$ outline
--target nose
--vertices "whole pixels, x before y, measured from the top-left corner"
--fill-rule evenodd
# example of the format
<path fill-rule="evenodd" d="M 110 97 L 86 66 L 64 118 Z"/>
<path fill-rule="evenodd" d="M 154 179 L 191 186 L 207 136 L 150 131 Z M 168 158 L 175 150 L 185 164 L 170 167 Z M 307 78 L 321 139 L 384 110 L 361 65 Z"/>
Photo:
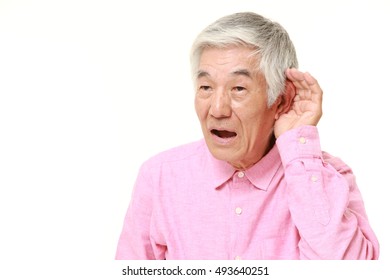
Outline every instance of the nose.
<path fill-rule="evenodd" d="M 216 118 L 223 118 L 230 117 L 232 112 L 231 103 L 231 101 L 229 95 L 222 90 L 218 90 L 220 91 L 215 92 L 213 96 L 211 101 L 210 112 L 211 115 Z"/>

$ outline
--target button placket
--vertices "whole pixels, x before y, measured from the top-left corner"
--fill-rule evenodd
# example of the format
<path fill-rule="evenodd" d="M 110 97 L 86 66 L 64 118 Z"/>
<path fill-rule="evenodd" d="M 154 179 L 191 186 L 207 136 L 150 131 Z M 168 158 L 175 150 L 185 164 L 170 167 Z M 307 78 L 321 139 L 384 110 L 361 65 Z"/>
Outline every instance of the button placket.
<path fill-rule="evenodd" d="M 246 218 L 245 215 L 245 211 L 244 207 L 246 207 L 245 202 L 250 183 L 246 176 L 245 171 L 241 170 L 237 170 L 233 176 L 231 191 L 232 191 L 231 199 L 230 204 L 230 212 L 232 225 L 231 234 L 231 249 L 230 253 L 232 259 L 241 260 L 240 252 L 242 251 L 240 239 L 241 235 L 242 227 L 245 223 Z"/>

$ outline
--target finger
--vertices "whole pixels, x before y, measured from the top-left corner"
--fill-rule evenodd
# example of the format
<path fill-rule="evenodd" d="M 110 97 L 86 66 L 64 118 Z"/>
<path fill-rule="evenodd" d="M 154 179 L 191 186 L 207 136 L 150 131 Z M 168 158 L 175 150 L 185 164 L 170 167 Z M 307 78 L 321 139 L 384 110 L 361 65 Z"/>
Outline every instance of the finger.
<path fill-rule="evenodd" d="M 302 90 L 302 94 L 306 100 L 311 100 L 312 98 L 312 91 L 308 89 L 304 90 Z"/>
<path fill-rule="evenodd" d="M 302 98 L 306 99 L 310 99 L 313 98 L 317 101 L 321 101 L 322 99 L 322 90 L 319 85 L 316 79 L 309 73 L 308 72 L 304 73 L 294 68 L 291 68 L 286 70 L 286 77 L 291 81 L 292 81 L 297 90 L 297 94 L 299 94 Z"/>
<path fill-rule="evenodd" d="M 304 73 L 294 68 L 291 68 L 286 70 L 286 76 L 290 81 L 295 82 L 301 82 L 305 80 Z"/>
<path fill-rule="evenodd" d="M 323 92 L 318 82 L 310 73 L 306 72 L 307 73 L 304 73 L 305 80 L 309 87 L 311 92 L 312 92 L 312 98 L 317 101 L 321 101 L 322 99 Z"/>
<path fill-rule="evenodd" d="M 286 70 L 286 77 L 291 81 L 296 83 L 302 87 L 302 89 L 311 89 L 310 86 L 317 84 L 318 86 L 318 83 L 316 79 L 309 73 L 307 72 L 305 73 L 293 68 Z"/>
<path fill-rule="evenodd" d="M 294 68 L 292 68 L 286 70 L 286 76 L 289 80 L 293 82 L 294 86 L 299 90 L 300 89 L 308 90 L 310 87 L 305 78 L 305 77 L 304 73 Z"/>

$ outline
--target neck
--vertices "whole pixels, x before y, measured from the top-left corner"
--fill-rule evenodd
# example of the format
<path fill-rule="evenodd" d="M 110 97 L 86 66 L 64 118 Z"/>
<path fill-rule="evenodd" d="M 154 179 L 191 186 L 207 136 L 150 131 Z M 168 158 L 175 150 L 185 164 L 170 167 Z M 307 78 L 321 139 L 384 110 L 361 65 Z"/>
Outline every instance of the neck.
<path fill-rule="evenodd" d="M 268 154 L 268 153 L 272 148 L 275 144 L 276 140 L 275 136 L 272 134 L 270 141 L 269 140 L 268 144 L 265 149 L 256 156 L 255 159 L 250 160 L 246 161 L 242 161 L 237 163 L 233 163 L 229 162 L 236 170 L 244 171 L 250 168 L 258 162 L 266 155 Z"/>

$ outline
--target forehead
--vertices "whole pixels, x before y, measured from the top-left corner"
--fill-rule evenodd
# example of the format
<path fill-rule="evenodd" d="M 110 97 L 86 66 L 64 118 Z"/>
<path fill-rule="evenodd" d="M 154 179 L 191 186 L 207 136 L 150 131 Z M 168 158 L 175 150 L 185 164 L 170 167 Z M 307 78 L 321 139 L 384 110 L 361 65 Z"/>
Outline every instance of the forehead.
<path fill-rule="evenodd" d="M 212 75 L 218 73 L 223 73 L 227 74 L 239 71 L 247 72 L 253 74 L 258 71 L 259 67 L 259 59 L 257 54 L 256 56 L 254 49 L 252 48 L 241 46 L 232 46 L 224 48 L 209 47 L 204 49 L 200 57 L 199 65 L 198 77 L 202 76 L 204 75 L 199 75 L 201 73 L 207 73 L 208 75 Z"/>
<path fill-rule="evenodd" d="M 200 57 L 198 74 L 198 78 L 205 76 L 213 76 L 219 74 L 231 74 L 239 72 L 248 74 L 247 76 L 255 75 L 258 71 L 259 67 L 259 61 L 258 57 L 255 53 L 253 48 L 246 47 L 242 46 L 232 46 L 224 48 L 209 47 L 204 49 Z"/>

